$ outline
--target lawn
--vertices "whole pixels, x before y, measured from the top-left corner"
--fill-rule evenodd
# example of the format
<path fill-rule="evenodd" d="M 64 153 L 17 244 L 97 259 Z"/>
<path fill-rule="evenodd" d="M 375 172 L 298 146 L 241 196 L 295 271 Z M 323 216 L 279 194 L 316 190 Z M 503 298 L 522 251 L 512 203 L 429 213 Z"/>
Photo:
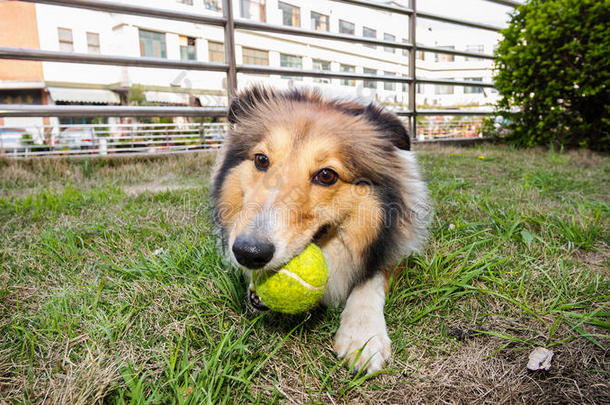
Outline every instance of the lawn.
<path fill-rule="evenodd" d="M 247 307 L 243 277 L 229 269 L 218 253 L 210 221 L 208 193 L 211 153 L 145 159 L 0 161 L 0 403 L 338 403 L 566 403 L 610 403 L 610 158 L 584 151 L 514 150 L 500 145 L 469 148 L 428 146 L 418 151 L 436 206 L 430 242 L 423 255 L 404 260 L 402 276 L 395 278 L 385 306 L 394 356 L 387 369 L 375 376 L 352 375 L 334 356 L 331 343 L 339 322 L 340 308 L 319 309 L 310 315 L 290 317 L 257 313 Z M 539 345 L 555 351 L 551 370 L 532 372 L 526 369 L 529 352 Z"/>

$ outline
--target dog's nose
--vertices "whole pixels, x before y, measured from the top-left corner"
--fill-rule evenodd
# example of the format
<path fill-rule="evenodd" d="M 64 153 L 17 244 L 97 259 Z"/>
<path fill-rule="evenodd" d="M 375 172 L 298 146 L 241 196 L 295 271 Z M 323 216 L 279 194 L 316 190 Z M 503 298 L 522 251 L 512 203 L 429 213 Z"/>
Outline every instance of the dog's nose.
<path fill-rule="evenodd" d="M 273 244 L 263 239 L 256 239 L 247 235 L 240 235 L 235 240 L 233 244 L 232 250 L 237 261 L 242 265 L 250 269 L 258 269 L 264 267 L 272 258 L 275 251 L 275 248 Z"/>

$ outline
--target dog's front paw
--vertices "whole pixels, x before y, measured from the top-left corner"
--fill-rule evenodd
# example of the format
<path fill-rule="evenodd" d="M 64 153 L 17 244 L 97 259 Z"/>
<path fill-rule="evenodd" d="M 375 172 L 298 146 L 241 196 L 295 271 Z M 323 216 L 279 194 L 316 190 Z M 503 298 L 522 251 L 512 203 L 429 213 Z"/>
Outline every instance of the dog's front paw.
<path fill-rule="evenodd" d="M 366 369 L 367 375 L 379 371 L 383 368 L 384 364 L 391 356 L 391 342 L 384 327 L 380 330 L 374 330 L 364 327 L 365 328 L 342 324 L 336 334 L 334 344 L 334 349 L 337 355 L 341 359 L 346 359 L 350 367 L 353 366 L 355 370 L 359 370 Z"/>

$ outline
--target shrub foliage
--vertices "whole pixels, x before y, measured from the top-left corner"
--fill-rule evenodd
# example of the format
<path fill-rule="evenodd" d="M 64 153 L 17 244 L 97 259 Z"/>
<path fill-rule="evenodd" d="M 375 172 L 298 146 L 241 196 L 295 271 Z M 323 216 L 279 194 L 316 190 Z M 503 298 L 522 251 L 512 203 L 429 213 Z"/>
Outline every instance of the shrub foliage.
<path fill-rule="evenodd" d="M 496 87 L 502 96 L 498 106 L 500 115 L 510 116 L 507 138 L 517 145 L 525 146 L 544 145 L 583 146 L 599 150 L 610 151 L 610 0 L 531 0 L 513 13 L 509 27 L 502 31 L 504 37 L 496 51 Z M 509 114 L 511 107 L 517 111 Z"/>

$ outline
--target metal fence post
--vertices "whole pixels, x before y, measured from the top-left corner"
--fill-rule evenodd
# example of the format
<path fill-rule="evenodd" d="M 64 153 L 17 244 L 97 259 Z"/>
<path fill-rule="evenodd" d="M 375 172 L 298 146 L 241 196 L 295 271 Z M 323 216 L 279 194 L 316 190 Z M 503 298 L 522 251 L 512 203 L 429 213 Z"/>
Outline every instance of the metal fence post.
<path fill-rule="evenodd" d="M 410 30 L 409 36 L 412 47 L 409 54 L 410 59 L 409 62 L 409 73 L 412 79 L 409 85 L 409 108 L 412 112 L 411 121 L 411 138 L 415 140 L 417 139 L 417 120 L 416 97 L 416 88 L 417 84 L 416 73 L 416 54 L 417 50 L 416 35 L 417 13 L 416 4 L 416 0 L 410 0 L 410 8 L 412 9 L 412 13 L 410 17 L 410 22 L 409 26 Z"/>
<path fill-rule="evenodd" d="M 234 94 L 237 88 L 236 67 L 235 49 L 234 26 L 233 8 L 232 0 L 223 0 L 223 13 L 226 20 L 224 27 L 224 40 L 225 60 L 228 65 L 227 78 L 227 92 L 229 105 Z"/>

